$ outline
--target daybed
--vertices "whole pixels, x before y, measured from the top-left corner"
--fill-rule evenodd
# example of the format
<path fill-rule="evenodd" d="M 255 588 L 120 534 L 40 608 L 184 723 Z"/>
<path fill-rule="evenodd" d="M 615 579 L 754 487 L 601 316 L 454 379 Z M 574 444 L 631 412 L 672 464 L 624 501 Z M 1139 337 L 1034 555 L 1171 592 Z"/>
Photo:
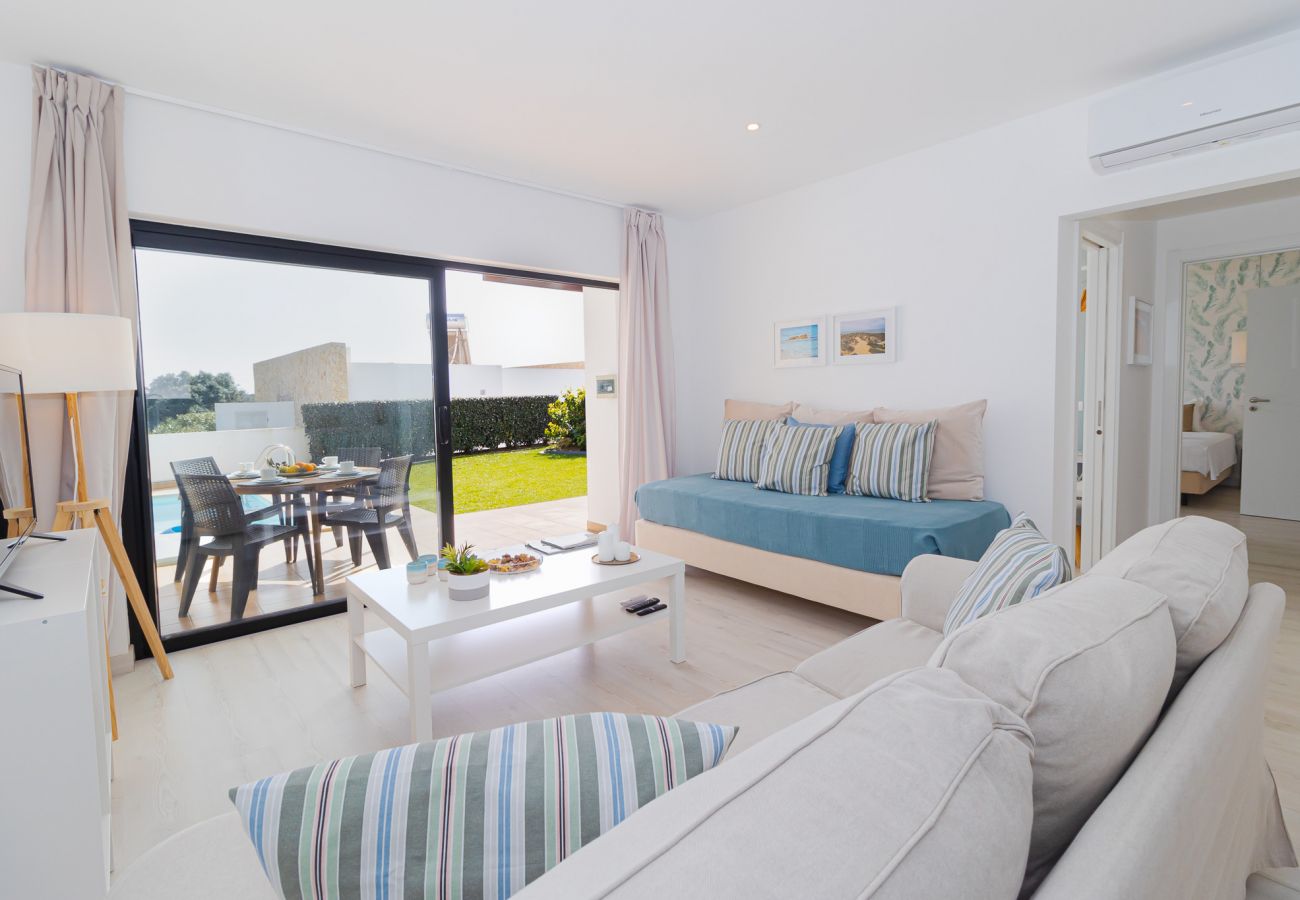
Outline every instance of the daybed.
<path fill-rule="evenodd" d="M 900 614 L 899 577 L 913 557 L 929 554 L 976 560 L 998 532 L 1011 521 L 1005 507 L 993 501 L 934 500 L 921 503 L 840 494 L 818 497 L 759 490 L 749 483 L 718 480 L 704 473 L 642 485 L 636 496 L 641 518 L 636 524 L 637 544 L 673 555 L 696 567 L 879 619 L 895 618 Z"/>

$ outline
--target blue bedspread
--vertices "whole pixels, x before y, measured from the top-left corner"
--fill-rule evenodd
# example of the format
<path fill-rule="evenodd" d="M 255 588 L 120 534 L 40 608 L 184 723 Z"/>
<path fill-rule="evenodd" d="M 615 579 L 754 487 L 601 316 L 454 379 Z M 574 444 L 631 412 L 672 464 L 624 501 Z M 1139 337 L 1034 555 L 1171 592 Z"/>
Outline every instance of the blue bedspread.
<path fill-rule="evenodd" d="M 897 576 L 916 555 L 935 554 L 977 560 L 999 530 L 1009 526 L 1008 511 L 998 502 L 938 500 L 919 503 L 869 497 L 838 495 L 814 497 L 759 490 L 751 484 L 713 479 L 707 474 L 675 478 L 643 485 L 635 495 L 641 517 L 651 522 L 702 533 L 716 538 L 777 553 L 816 560 L 843 567 Z"/>

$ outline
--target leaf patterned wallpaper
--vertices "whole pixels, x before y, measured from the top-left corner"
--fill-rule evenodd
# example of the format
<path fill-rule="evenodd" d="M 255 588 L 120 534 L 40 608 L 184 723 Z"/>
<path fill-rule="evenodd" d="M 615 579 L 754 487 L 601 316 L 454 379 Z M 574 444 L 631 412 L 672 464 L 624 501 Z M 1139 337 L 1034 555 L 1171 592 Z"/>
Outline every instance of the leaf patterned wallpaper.
<path fill-rule="evenodd" d="M 1288 286 L 1300 283 L 1300 249 L 1281 252 L 1192 263 L 1185 265 L 1184 304 L 1186 310 L 1184 352 L 1184 402 L 1200 403 L 1200 430 L 1235 434 L 1240 455 L 1244 405 L 1242 401 L 1246 369 L 1230 367 L 1230 337 L 1234 331 L 1247 330 L 1247 292 L 1258 287 Z"/>

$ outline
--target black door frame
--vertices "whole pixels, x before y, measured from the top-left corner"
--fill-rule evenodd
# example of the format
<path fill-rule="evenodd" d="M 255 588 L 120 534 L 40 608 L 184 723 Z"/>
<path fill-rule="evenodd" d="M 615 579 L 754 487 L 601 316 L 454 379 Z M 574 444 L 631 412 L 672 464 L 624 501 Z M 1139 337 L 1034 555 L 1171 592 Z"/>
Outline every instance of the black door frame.
<path fill-rule="evenodd" d="M 454 270 L 617 290 L 617 282 L 428 258 L 334 245 L 134 219 L 130 220 L 133 250 L 148 249 L 426 279 L 430 286 L 429 309 L 433 385 L 435 458 L 440 526 L 445 540 L 454 540 L 449 363 L 446 335 L 446 271 Z M 134 567 L 152 617 L 158 623 L 156 559 L 152 537 L 152 482 L 148 459 L 148 429 L 143 372 L 143 350 L 140 335 L 147 323 L 137 329 L 137 390 L 124 496 L 123 535 L 128 555 Z M 174 651 L 343 612 L 347 601 L 338 599 L 178 633 L 162 638 L 165 650 Z M 132 643 L 141 657 L 150 655 L 134 615 L 129 620 Z"/>

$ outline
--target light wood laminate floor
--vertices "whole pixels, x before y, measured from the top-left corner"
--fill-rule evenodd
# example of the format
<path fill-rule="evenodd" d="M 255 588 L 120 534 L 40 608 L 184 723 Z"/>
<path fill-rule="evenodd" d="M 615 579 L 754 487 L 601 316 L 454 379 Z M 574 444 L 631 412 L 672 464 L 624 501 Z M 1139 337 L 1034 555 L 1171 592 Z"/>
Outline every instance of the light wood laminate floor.
<path fill-rule="evenodd" d="M 119 871 L 157 842 L 186 826 L 229 810 L 226 789 L 262 776 L 332 758 L 407 743 L 408 728 L 405 696 L 377 670 L 363 689 L 348 688 L 345 620 L 338 616 L 172 654 L 176 678 L 163 684 L 151 664 L 116 679 L 121 738 L 114 749 L 113 822 L 116 867 Z M 433 697 L 435 734 L 446 735 L 551 715 L 601 709 L 666 714 L 769 672 L 789 668 L 813 653 L 873 623 L 869 619 L 692 569 L 687 578 L 687 663 L 677 666 L 667 661 L 667 626 L 643 628 Z M 1293 836 L 1300 830 L 1300 524 L 1237 517 L 1234 497 L 1221 487 L 1183 511 L 1229 520 L 1249 534 L 1252 581 L 1271 580 L 1288 591 L 1288 607 L 1277 648 L 1267 697 L 1266 744 Z"/>

